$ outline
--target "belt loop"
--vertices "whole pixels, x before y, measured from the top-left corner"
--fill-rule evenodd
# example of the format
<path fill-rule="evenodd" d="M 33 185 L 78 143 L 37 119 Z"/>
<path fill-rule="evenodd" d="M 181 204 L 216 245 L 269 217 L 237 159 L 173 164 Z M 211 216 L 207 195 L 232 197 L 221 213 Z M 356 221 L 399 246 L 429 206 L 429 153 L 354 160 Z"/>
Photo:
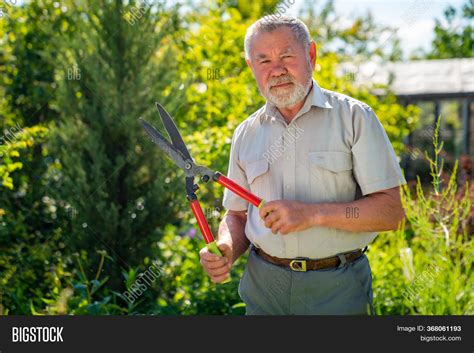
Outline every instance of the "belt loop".
<path fill-rule="evenodd" d="M 337 254 L 338 259 L 339 257 L 340 263 L 338 267 L 339 268 L 340 268 L 346 265 L 347 261 L 345 255 L 343 254 Z"/>

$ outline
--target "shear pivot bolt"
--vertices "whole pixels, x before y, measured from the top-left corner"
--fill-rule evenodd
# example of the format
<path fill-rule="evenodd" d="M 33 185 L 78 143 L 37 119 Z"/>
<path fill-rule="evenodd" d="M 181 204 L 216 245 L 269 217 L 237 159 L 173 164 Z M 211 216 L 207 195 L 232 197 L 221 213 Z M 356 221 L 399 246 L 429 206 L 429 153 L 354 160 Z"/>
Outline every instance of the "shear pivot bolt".
<path fill-rule="evenodd" d="M 186 163 L 185 165 L 185 169 L 187 169 L 188 170 L 192 168 L 192 165 L 190 163 Z"/>

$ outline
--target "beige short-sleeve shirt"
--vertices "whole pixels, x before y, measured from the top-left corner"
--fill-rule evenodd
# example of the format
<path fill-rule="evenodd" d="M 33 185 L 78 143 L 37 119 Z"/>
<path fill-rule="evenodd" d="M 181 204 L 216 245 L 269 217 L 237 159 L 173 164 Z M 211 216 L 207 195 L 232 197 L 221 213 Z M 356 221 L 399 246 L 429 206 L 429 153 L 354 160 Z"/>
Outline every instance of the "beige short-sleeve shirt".
<path fill-rule="evenodd" d="M 243 187 L 267 201 L 283 199 L 312 203 L 329 202 L 348 202 L 365 195 L 398 186 L 405 183 L 397 158 L 382 125 L 371 108 L 360 101 L 339 93 L 323 89 L 313 80 L 313 86 L 302 107 L 290 124 L 286 123 L 279 111 L 268 103 L 240 124 L 233 133 L 228 176 Z M 258 213 L 258 209 L 230 191 L 225 189 L 223 205 L 228 210 L 247 211 L 246 236 L 254 244 L 273 256 L 284 258 L 306 257 L 311 258 L 324 258 L 343 252 L 364 247 L 376 237 L 377 232 L 355 232 L 323 227 L 313 227 L 304 231 L 286 234 L 274 234 L 265 226 Z"/>

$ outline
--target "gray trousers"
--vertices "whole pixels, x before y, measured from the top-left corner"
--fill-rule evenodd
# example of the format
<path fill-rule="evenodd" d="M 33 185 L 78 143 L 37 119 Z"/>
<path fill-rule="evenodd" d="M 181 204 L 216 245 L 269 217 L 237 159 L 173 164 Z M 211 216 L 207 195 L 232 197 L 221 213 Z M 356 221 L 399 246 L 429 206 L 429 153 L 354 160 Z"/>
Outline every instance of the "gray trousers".
<path fill-rule="evenodd" d="M 288 268 L 277 266 L 266 261 L 256 254 L 252 245 L 244 273 L 239 284 L 239 294 L 246 305 L 246 315 L 368 315 L 373 314 L 373 299 L 371 270 L 365 253 L 354 262 L 342 264 L 337 268 L 303 272 L 296 272 Z"/>

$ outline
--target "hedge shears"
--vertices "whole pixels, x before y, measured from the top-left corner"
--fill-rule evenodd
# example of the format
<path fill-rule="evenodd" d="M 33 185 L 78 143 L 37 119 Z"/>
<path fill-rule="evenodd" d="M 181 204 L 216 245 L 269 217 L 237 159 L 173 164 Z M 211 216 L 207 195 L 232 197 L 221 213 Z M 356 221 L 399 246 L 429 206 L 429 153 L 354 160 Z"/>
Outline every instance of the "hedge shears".
<path fill-rule="evenodd" d="M 202 181 L 206 183 L 210 180 L 218 183 L 255 206 L 259 208 L 264 205 L 264 201 L 219 172 L 195 164 L 173 120 L 166 110 L 159 103 L 155 103 L 164 126 L 171 140 L 171 143 L 150 124 L 142 118 L 139 119 L 140 123 L 155 144 L 179 167 L 184 171 L 185 175 L 187 197 L 204 239 L 207 247 L 209 251 L 217 255 L 223 256 L 216 244 L 208 223 L 205 217 L 195 191 L 199 189 L 198 185 L 194 183 L 194 178 L 200 176 Z"/>

